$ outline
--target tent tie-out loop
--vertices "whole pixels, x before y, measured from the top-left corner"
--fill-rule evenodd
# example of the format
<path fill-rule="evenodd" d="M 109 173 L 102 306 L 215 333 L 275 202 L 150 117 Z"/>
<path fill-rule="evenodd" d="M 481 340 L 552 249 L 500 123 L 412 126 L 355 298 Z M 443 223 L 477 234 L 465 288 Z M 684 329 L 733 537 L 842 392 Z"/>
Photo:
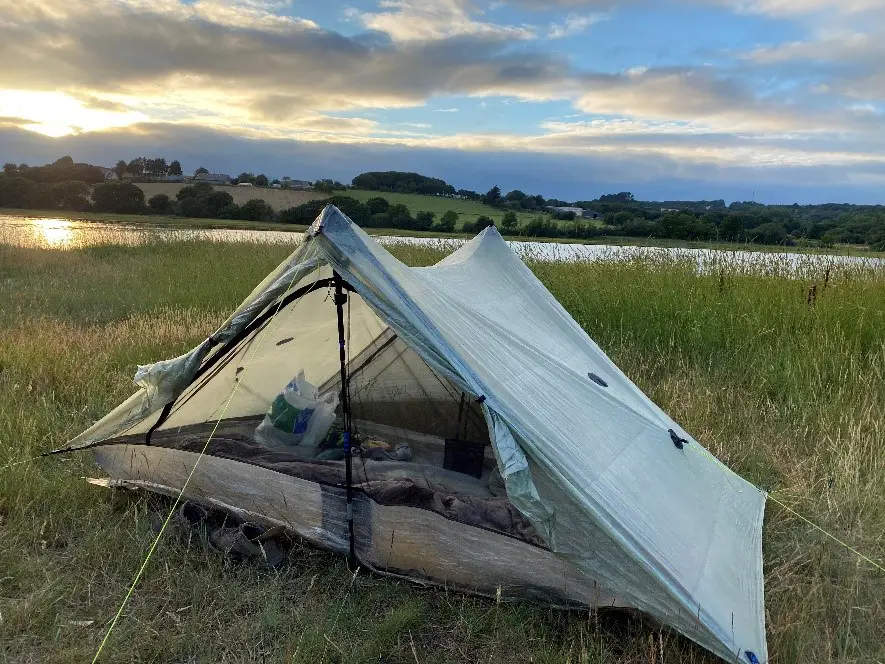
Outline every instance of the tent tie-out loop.
<path fill-rule="evenodd" d="M 672 429 L 668 429 L 668 432 L 672 441 L 676 448 L 682 450 L 685 444 L 689 442 L 687 439 L 681 437 Z"/>

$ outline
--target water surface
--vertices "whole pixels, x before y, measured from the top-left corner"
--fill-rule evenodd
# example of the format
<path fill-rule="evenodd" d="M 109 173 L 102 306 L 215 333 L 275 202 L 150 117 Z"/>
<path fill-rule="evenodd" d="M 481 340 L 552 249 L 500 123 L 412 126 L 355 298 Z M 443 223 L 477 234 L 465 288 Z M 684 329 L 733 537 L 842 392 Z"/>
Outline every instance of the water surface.
<path fill-rule="evenodd" d="M 684 260 L 696 263 L 700 271 L 734 269 L 764 272 L 818 273 L 828 267 L 852 267 L 862 269 L 885 269 L 885 260 L 866 256 L 805 254 L 793 252 L 628 246 L 522 241 L 511 241 L 510 246 L 525 259 L 547 261 L 624 261 L 640 259 L 665 261 Z M 0 243 L 26 247 L 54 249 L 69 249 L 106 244 L 134 246 L 154 241 L 197 240 L 211 242 L 251 242 L 298 245 L 302 238 L 301 232 L 234 229 L 168 229 L 155 227 L 71 220 L 45 217 L 31 218 L 0 215 Z M 461 240 L 389 236 L 379 236 L 378 241 L 387 244 L 403 243 L 422 244 L 455 248 L 465 241 Z"/>

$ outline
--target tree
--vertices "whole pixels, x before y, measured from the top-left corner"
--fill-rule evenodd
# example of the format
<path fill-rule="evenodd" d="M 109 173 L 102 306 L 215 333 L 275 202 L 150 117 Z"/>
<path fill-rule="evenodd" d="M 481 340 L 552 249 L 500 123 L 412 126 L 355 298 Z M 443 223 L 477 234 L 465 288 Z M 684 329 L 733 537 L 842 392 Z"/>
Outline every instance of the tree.
<path fill-rule="evenodd" d="M 89 205 L 90 188 L 88 184 L 82 181 L 67 181 L 52 185 L 51 196 L 54 207 L 73 210 L 83 210 L 88 209 Z"/>
<path fill-rule="evenodd" d="M 501 225 L 502 231 L 507 234 L 512 234 L 518 227 L 518 220 L 516 215 L 513 211 L 509 211 L 503 215 Z"/>
<path fill-rule="evenodd" d="M 391 227 L 395 228 L 410 229 L 414 228 L 414 222 L 409 209 L 405 204 L 395 204 L 390 206 L 388 213 L 390 220 Z"/>
<path fill-rule="evenodd" d="M 113 169 L 119 179 L 122 179 L 127 169 L 127 165 L 125 161 L 119 160 Z"/>
<path fill-rule="evenodd" d="M 204 167 L 200 166 L 195 170 L 194 174 L 196 175 L 204 173 L 209 173 L 208 169 Z"/>
<path fill-rule="evenodd" d="M 440 222 L 436 225 L 436 229 L 441 232 L 454 232 L 459 217 L 458 213 L 453 210 L 447 210 L 442 216 Z"/>
<path fill-rule="evenodd" d="M 787 233 L 783 225 L 779 223 L 768 222 L 760 225 L 747 234 L 753 239 L 753 241 L 765 244 L 784 244 L 787 240 Z"/>
<path fill-rule="evenodd" d="M 116 213 L 140 213 L 144 211 L 145 202 L 144 193 L 141 188 L 131 183 L 121 183 L 111 182 L 96 185 L 93 190 L 92 195 L 94 207 L 97 211 Z"/>
<path fill-rule="evenodd" d="M 352 186 L 357 189 L 406 193 L 413 193 L 431 195 L 443 195 L 450 196 L 455 194 L 455 188 L 440 179 L 428 177 L 417 173 L 392 171 L 385 172 L 369 172 L 358 175 L 352 181 Z M 343 185 L 337 182 L 333 183 L 334 189 L 342 189 Z"/>
<path fill-rule="evenodd" d="M 176 192 L 176 199 L 180 201 L 191 198 L 200 198 L 205 199 L 212 191 L 212 187 L 209 183 L 203 182 L 197 182 L 197 183 L 183 187 Z"/>
<path fill-rule="evenodd" d="M 213 217 L 218 217 L 221 210 L 230 205 L 234 202 L 231 194 L 224 191 L 213 191 L 206 197 L 206 211 L 208 216 Z"/>
<path fill-rule="evenodd" d="M 254 178 L 254 184 L 261 187 L 267 187 L 269 184 L 269 180 L 267 176 L 263 174 L 260 174 Z"/>
<path fill-rule="evenodd" d="M 126 168 L 127 172 L 135 177 L 143 177 L 146 169 L 145 163 L 145 159 L 141 156 L 130 161 Z"/>
<path fill-rule="evenodd" d="M 500 188 L 495 184 L 483 197 L 483 203 L 491 206 L 495 206 L 499 204 L 501 199 L 501 195 Z"/>
<path fill-rule="evenodd" d="M 3 167 L 3 171 L 6 173 L 11 173 L 17 171 L 17 167 L 14 163 L 8 162 L 6 163 L 5 163 Z"/>
<path fill-rule="evenodd" d="M 53 164 L 55 166 L 74 166 L 74 161 L 72 157 L 68 155 L 66 155 L 56 160 Z"/>
<path fill-rule="evenodd" d="M 528 196 L 523 192 L 519 190 L 514 190 L 509 192 L 504 196 L 504 200 L 515 204 L 515 209 L 519 209 L 523 208 L 525 203 Z"/>
<path fill-rule="evenodd" d="M 16 176 L 11 178 L 5 177 L 0 180 L 0 207 L 8 207 L 21 208 L 26 206 L 32 192 L 37 186 L 35 182 L 20 176 Z"/>
<path fill-rule="evenodd" d="M 270 221 L 273 217 L 273 208 L 267 203 L 260 199 L 250 199 L 240 207 L 240 218 L 252 221 Z"/>
<path fill-rule="evenodd" d="M 494 221 L 489 217 L 485 215 L 481 215 L 472 223 L 465 223 L 463 228 L 464 232 L 472 232 L 477 233 L 483 230 L 487 227 L 494 225 Z"/>
<path fill-rule="evenodd" d="M 720 234 L 722 239 L 732 241 L 740 241 L 744 232 L 744 221 L 741 214 L 729 213 L 720 225 Z"/>
<path fill-rule="evenodd" d="M 379 214 L 388 212 L 390 205 L 386 199 L 381 197 L 374 197 L 367 200 L 365 204 L 369 209 L 371 214 Z"/>
<path fill-rule="evenodd" d="M 626 203 L 634 201 L 634 195 L 630 192 L 620 192 L 616 194 L 607 194 L 599 197 L 599 202 L 618 203 Z"/>
<path fill-rule="evenodd" d="M 166 160 L 162 157 L 145 160 L 145 166 L 148 176 L 155 178 L 164 178 L 168 171 L 168 166 Z"/>
<path fill-rule="evenodd" d="M 153 196 L 148 200 L 148 206 L 151 213 L 158 214 L 170 214 L 174 212 L 175 206 L 172 200 L 168 195 L 160 193 Z"/>
<path fill-rule="evenodd" d="M 435 213 L 428 211 L 419 211 L 415 217 L 415 230 L 430 230 L 433 224 L 433 221 L 435 217 Z"/>
<path fill-rule="evenodd" d="M 168 171 L 169 175 L 177 176 L 181 176 L 183 173 L 181 165 L 178 160 L 173 160 L 169 165 Z"/>

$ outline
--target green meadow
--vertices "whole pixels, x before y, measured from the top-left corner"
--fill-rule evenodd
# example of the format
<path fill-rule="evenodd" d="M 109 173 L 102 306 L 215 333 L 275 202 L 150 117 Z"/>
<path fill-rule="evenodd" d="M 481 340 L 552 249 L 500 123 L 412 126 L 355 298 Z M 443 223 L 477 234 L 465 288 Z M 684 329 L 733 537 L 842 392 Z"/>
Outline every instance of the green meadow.
<path fill-rule="evenodd" d="M 536 274 L 627 375 L 726 464 L 771 494 L 764 528 L 767 622 L 771 663 L 869 663 L 885 661 L 885 575 L 777 503 L 783 503 L 885 567 L 885 270 L 809 264 L 798 277 L 783 268 L 749 269 L 725 260 L 702 275 L 691 262 L 658 256 L 623 262 L 558 263 L 529 261 Z M 97 489 L 82 478 L 101 475 L 88 453 L 33 459 L 86 428 L 131 393 L 135 366 L 178 355 L 202 341 L 292 248 L 273 244 L 153 240 L 142 246 L 103 245 L 62 251 L 13 247 L 0 241 L 0 662 L 90 662 L 153 541 L 149 512 L 162 507 L 154 497 Z M 102 662 L 559 663 L 706 663 L 720 662 L 681 636 L 628 611 L 566 612 L 525 603 L 502 603 L 348 571 L 342 558 L 295 543 L 286 566 L 274 572 L 226 562 L 195 544 L 162 540 L 100 657 Z M 409 265 L 433 264 L 447 249 L 396 245 L 392 250 Z M 439 198 L 440 211 L 464 204 L 463 215 L 488 213 L 471 203 Z"/>
<path fill-rule="evenodd" d="M 459 214 L 458 229 L 462 226 L 464 222 L 475 222 L 478 217 L 484 215 L 492 219 L 499 225 L 503 216 L 507 211 L 487 205 L 477 201 L 465 200 L 419 194 L 395 193 L 354 189 L 341 192 L 341 195 L 349 196 L 361 202 L 377 197 L 385 198 L 390 204 L 402 204 L 407 206 L 413 215 L 421 211 L 429 211 L 435 213 L 437 222 L 447 210 L 453 210 Z M 521 211 L 516 213 L 520 226 L 539 216 L 546 216 L 545 213 L 538 212 Z"/>

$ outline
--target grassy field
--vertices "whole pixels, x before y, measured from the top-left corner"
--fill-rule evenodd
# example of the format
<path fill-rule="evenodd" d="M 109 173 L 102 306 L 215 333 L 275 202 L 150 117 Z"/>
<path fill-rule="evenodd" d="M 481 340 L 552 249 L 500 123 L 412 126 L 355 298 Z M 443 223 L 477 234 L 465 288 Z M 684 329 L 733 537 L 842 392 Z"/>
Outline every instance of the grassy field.
<path fill-rule="evenodd" d="M 160 242 L 137 247 L 99 246 L 63 252 L 0 246 L 0 662 L 89 662 L 152 541 L 148 498 L 121 495 L 87 485 L 81 477 L 101 474 L 87 454 L 28 461 L 84 429 L 131 393 L 135 365 L 177 355 L 201 341 L 290 250 L 282 245 Z M 642 389 L 733 469 L 880 563 L 885 558 L 885 273 L 843 268 L 797 281 L 773 270 L 764 275 L 742 272 L 727 265 L 699 277 L 690 264 L 663 259 L 572 264 L 534 263 L 531 267 L 578 321 Z M 623 612 L 562 612 L 525 604 L 502 604 L 363 575 L 352 578 L 339 557 L 297 546 L 282 572 L 231 565 L 197 548 L 165 540 L 158 548 L 101 658 L 108 662 L 473 662 L 666 663 L 712 664 L 717 661 L 682 637 Z M 770 662 L 885 662 L 885 575 L 769 501 L 763 533 Z M 442 256 L 438 248 L 396 247 L 401 258 L 412 264 L 429 264 Z M 813 307 L 806 296 L 812 279 L 819 285 Z"/>
<path fill-rule="evenodd" d="M 263 187 L 220 186 L 214 185 L 212 189 L 229 193 L 232 197 L 235 204 L 241 205 L 251 199 L 260 199 L 270 204 L 275 211 L 297 206 L 315 199 L 326 198 L 325 194 L 309 191 L 301 191 Z M 174 200 L 178 190 L 187 185 L 183 183 L 137 183 L 144 192 L 146 201 L 156 194 L 164 193 Z"/>
<path fill-rule="evenodd" d="M 479 216 L 484 215 L 491 218 L 499 225 L 502 218 L 506 211 L 485 205 L 479 202 L 416 194 L 403 194 L 354 189 L 336 193 L 352 197 L 362 202 L 375 197 L 383 197 L 392 204 L 404 204 L 409 208 L 413 215 L 420 211 L 428 211 L 436 213 L 436 220 L 440 219 L 447 210 L 453 210 L 459 214 L 459 227 L 465 222 L 474 222 Z M 520 225 L 524 224 L 539 216 L 544 216 L 540 213 L 518 212 L 517 217 Z"/>

